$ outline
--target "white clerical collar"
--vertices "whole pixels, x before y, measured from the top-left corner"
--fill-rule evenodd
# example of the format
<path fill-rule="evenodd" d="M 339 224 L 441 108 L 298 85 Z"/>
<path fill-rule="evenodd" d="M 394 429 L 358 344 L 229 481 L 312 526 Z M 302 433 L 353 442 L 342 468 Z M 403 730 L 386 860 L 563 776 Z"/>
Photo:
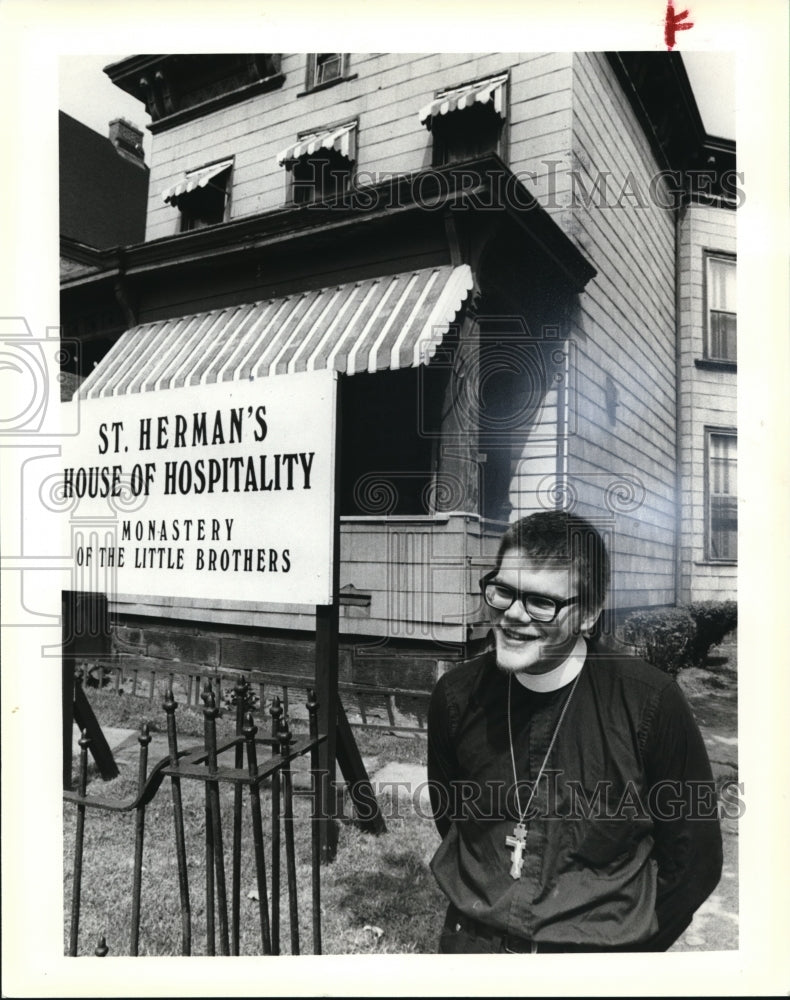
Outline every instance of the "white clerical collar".
<path fill-rule="evenodd" d="M 516 673 L 515 677 L 523 686 L 529 690 L 541 693 L 547 693 L 558 690 L 573 681 L 580 672 L 584 664 L 587 654 L 587 646 L 584 638 L 580 635 L 571 653 L 565 661 L 555 668 L 542 674 L 533 674 L 525 672 Z"/>

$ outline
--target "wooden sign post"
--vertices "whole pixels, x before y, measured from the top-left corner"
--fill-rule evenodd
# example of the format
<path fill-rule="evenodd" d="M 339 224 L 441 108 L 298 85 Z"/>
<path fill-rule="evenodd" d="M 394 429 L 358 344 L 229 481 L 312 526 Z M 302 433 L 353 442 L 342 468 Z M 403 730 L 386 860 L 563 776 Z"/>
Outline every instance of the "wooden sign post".
<path fill-rule="evenodd" d="M 72 789 L 72 749 L 74 724 L 90 738 L 90 751 L 103 780 L 111 780 L 119 774 L 111 749 L 81 685 L 75 678 L 75 669 L 80 662 L 107 658 L 111 655 L 110 636 L 106 597 L 101 594 L 80 594 L 73 591 L 64 591 L 62 596 L 62 707 L 63 743 L 63 789 Z"/>
<path fill-rule="evenodd" d="M 335 857 L 338 838 L 336 776 L 338 761 L 348 786 L 352 802 L 365 806 L 360 823 L 362 828 L 377 834 L 386 831 L 386 823 L 377 805 L 372 816 L 368 817 L 371 802 L 375 801 L 369 777 L 338 694 L 339 653 L 340 517 L 338 510 L 341 480 L 341 383 L 339 376 L 336 392 L 333 505 L 331 591 L 333 601 L 327 606 L 316 606 L 315 682 L 319 708 L 319 731 L 328 735 L 320 750 L 322 798 L 326 820 L 322 825 L 321 846 L 322 861 L 329 862 Z"/>

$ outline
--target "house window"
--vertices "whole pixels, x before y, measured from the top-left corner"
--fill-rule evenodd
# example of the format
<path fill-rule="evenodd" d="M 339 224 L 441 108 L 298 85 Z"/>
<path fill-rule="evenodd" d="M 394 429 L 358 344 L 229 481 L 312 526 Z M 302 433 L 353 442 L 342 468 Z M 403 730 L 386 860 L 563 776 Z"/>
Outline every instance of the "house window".
<path fill-rule="evenodd" d="M 491 152 L 499 153 L 503 122 L 499 117 L 484 106 L 471 108 L 462 114 L 448 115 L 434 130 L 433 161 L 434 166 L 446 165 L 481 156 Z"/>
<path fill-rule="evenodd" d="M 438 92 L 435 99 L 420 110 L 420 120 L 433 135 L 433 165 L 440 166 L 478 157 L 492 152 L 504 157 L 505 123 L 507 116 L 507 73 L 460 87 Z"/>
<path fill-rule="evenodd" d="M 302 204 L 330 199 L 346 190 L 350 181 L 351 165 L 348 160 L 333 150 L 324 150 L 309 157 L 304 157 L 294 163 L 292 169 L 292 199 L 295 204 Z"/>
<path fill-rule="evenodd" d="M 209 164 L 186 173 L 181 180 L 166 190 L 162 195 L 163 201 L 177 207 L 180 213 L 180 232 L 186 232 L 222 223 L 228 218 L 230 197 L 230 182 L 233 163 L 232 158 Z"/>
<path fill-rule="evenodd" d="M 179 206 L 181 213 L 181 232 L 191 231 L 225 222 L 229 199 L 229 184 L 231 169 L 228 167 L 202 187 L 198 186 L 195 190 L 181 199 Z"/>
<path fill-rule="evenodd" d="M 347 74 L 347 54 L 332 53 L 308 54 L 306 89 L 311 90 L 344 79 Z"/>
<path fill-rule="evenodd" d="M 736 263 L 734 258 L 720 256 L 706 255 L 706 288 L 707 296 L 706 313 L 707 319 L 706 358 L 718 361 L 735 362 L 737 358 L 736 347 L 737 314 L 736 307 Z"/>
<path fill-rule="evenodd" d="M 707 526 L 707 558 L 712 561 L 735 562 L 737 558 L 737 434 L 733 431 L 708 430 L 706 446 L 707 459 L 706 492 Z"/>
<path fill-rule="evenodd" d="M 332 199 L 348 189 L 356 160 L 357 121 L 343 123 L 326 130 L 301 133 L 296 143 L 278 154 L 278 163 L 286 168 L 290 177 L 290 200 L 297 205 Z"/>

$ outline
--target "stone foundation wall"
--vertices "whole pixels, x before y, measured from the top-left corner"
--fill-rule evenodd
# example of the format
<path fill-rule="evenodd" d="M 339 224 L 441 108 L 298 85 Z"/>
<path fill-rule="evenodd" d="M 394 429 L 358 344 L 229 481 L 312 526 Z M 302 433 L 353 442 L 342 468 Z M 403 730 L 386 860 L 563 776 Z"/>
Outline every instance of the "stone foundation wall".
<path fill-rule="evenodd" d="M 315 644 L 312 633 L 287 632 L 182 621 L 122 616 L 111 624 L 112 658 L 125 672 L 198 673 L 230 678 L 242 673 L 259 672 L 280 678 L 309 679 L 314 675 Z M 402 689 L 429 693 L 440 675 L 463 659 L 464 647 L 361 637 L 341 636 L 338 679 L 341 685 L 360 685 L 384 689 Z"/>

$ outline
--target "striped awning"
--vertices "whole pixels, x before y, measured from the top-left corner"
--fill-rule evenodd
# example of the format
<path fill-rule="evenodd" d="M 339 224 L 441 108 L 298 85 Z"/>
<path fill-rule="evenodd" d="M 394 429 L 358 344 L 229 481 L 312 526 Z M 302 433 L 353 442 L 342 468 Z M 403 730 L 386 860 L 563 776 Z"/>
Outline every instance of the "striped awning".
<path fill-rule="evenodd" d="M 143 324 L 125 332 L 79 388 L 79 398 L 84 399 L 256 378 L 285 373 L 329 369 L 349 374 L 413 367 L 429 362 L 474 284 L 471 269 L 467 264 L 425 269 L 325 288 L 239 306 Z"/>
<path fill-rule="evenodd" d="M 180 197 L 193 191 L 199 187 L 205 187 L 215 178 L 233 165 L 233 159 L 229 159 L 186 173 L 183 179 L 162 192 L 162 202 L 175 204 Z"/>
<path fill-rule="evenodd" d="M 292 163 L 304 156 L 310 156 L 322 149 L 333 150 L 353 163 L 356 158 L 356 122 L 352 122 L 331 130 L 312 133 L 301 138 L 298 142 L 279 153 L 276 160 L 280 166 Z"/>
<path fill-rule="evenodd" d="M 443 92 L 419 111 L 419 121 L 430 129 L 434 118 L 445 115 L 451 112 L 468 108 L 476 104 L 484 105 L 490 103 L 497 114 L 504 119 L 506 115 L 505 89 L 507 81 L 507 73 L 462 87 Z"/>

